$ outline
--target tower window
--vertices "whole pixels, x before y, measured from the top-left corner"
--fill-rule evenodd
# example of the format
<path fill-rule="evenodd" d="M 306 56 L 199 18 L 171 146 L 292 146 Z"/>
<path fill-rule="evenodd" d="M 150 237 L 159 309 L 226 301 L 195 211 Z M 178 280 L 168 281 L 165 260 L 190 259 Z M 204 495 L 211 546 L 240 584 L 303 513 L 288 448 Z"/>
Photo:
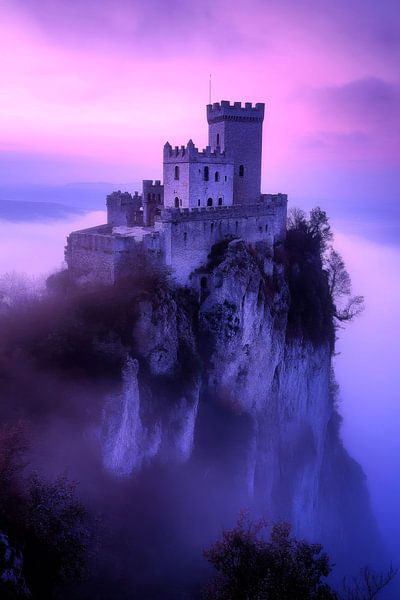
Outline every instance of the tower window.
<path fill-rule="evenodd" d="M 198 207 L 200 207 L 201 203 L 200 199 L 198 199 L 197 204 Z"/>
<path fill-rule="evenodd" d="M 218 206 L 222 206 L 223 200 L 221 196 L 219 199 L 218 197 Z"/>
<path fill-rule="evenodd" d="M 210 167 L 206 166 L 204 168 L 204 180 L 207 181 L 209 180 L 209 168 Z"/>
<path fill-rule="evenodd" d="M 242 177 L 244 176 L 244 165 L 240 165 L 239 168 L 239 176 Z"/>
<path fill-rule="evenodd" d="M 216 171 L 215 174 L 215 182 L 219 182 L 220 180 L 220 175 L 218 171 Z"/>
<path fill-rule="evenodd" d="M 174 174 L 174 178 L 175 180 L 179 180 L 180 173 L 179 172 L 179 166 L 175 166 Z"/>
<path fill-rule="evenodd" d="M 184 240 L 185 244 L 187 240 L 187 232 L 184 232 L 184 237 L 183 235 Z"/>
<path fill-rule="evenodd" d="M 210 196 L 210 198 L 208 198 L 207 202 L 207 206 L 210 207 L 213 205 L 213 200 Z"/>
<path fill-rule="evenodd" d="M 217 146 L 221 145 L 220 144 L 220 135 L 218 132 L 217 137 Z"/>
<path fill-rule="evenodd" d="M 179 208 L 179 198 L 177 197 L 175 197 L 174 204 L 175 202 L 175 207 L 178 208 Z"/>
<path fill-rule="evenodd" d="M 225 178 L 225 183 L 227 181 L 227 177 L 226 174 L 224 180 Z"/>

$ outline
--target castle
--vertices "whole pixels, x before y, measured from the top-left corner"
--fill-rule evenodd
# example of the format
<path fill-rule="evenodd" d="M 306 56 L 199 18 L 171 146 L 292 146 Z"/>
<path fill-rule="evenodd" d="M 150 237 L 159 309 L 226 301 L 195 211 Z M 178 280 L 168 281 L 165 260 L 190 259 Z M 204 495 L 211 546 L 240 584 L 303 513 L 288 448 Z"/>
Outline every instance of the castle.
<path fill-rule="evenodd" d="M 240 239 L 259 250 L 265 258 L 265 269 L 270 268 L 273 245 L 284 240 L 286 229 L 287 196 L 283 194 L 261 194 L 261 171 L 262 133 L 265 105 L 261 103 L 256 104 L 222 101 L 207 105 L 208 146 L 201 152 L 190 139 L 186 146 L 171 146 L 167 141 L 163 153 L 163 181 L 143 180 L 142 193 L 114 192 L 107 197 L 107 224 L 73 232 L 68 236 L 65 255 L 69 273 L 75 281 L 111 283 L 151 263 L 167 268 L 178 284 L 191 286 L 207 285 L 206 266 L 209 254 L 213 245 L 223 240 Z"/>

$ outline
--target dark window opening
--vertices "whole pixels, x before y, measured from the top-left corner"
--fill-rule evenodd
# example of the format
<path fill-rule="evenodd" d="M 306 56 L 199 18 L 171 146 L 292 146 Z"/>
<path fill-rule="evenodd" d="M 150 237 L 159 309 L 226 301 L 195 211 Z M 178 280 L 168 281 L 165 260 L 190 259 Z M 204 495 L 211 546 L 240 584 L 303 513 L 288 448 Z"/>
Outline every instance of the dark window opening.
<path fill-rule="evenodd" d="M 157 200 L 160 204 L 161 200 L 161 195 L 159 194 L 157 194 Z"/>
<path fill-rule="evenodd" d="M 207 287 L 207 277 L 203 276 L 202 278 L 201 276 L 200 285 L 201 289 L 205 290 Z"/>
<path fill-rule="evenodd" d="M 218 199 L 218 205 L 221 206 L 222 206 L 223 200 L 221 197 L 219 198 Z"/>
<path fill-rule="evenodd" d="M 198 199 L 197 203 L 198 207 L 200 207 L 201 203 L 200 199 Z"/>
<path fill-rule="evenodd" d="M 175 207 L 178 208 L 179 208 L 179 198 L 177 197 L 175 197 L 175 202 L 174 200 L 175 204 Z"/>
<path fill-rule="evenodd" d="M 244 176 L 244 165 L 240 165 L 239 168 L 239 176 L 242 177 Z"/>
<path fill-rule="evenodd" d="M 217 146 L 221 145 L 220 144 L 220 134 L 217 134 Z"/>
<path fill-rule="evenodd" d="M 265 230 L 267 233 L 268 229 L 268 224 L 266 224 L 265 226 Z"/>
<path fill-rule="evenodd" d="M 220 180 L 220 175 L 218 171 L 216 171 L 215 174 L 215 182 L 219 182 Z"/>
<path fill-rule="evenodd" d="M 175 166 L 175 174 L 174 176 L 175 180 L 179 180 L 179 166 Z"/>
<path fill-rule="evenodd" d="M 151 201 L 151 195 L 149 192 L 147 195 L 148 201 Z"/>
<path fill-rule="evenodd" d="M 227 180 L 227 176 L 225 174 L 225 183 Z"/>
<path fill-rule="evenodd" d="M 183 235 L 184 239 L 185 244 L 187 240 L 187 232 L 184 232 L 184 237 Z"/>
<path fill-rule="evenodd" d="M 182 199 L 180 199 L 180 200 L 179 203 L 180 201 L 180 206 L 182 206 Z"/>
<path fill-rule="evenodd" d="M 211 232 L 212 233 L 213 233 L 214 227 L 214 223 L 211 223 L 211 228 L 210 226 Z"/>
<path fill-rule="evenodd" d="M 235 222 L 235 228 L 237 234 L 238 231 L 238 221 Z"/>
<path fill-rule="evenodd" d="M 210 207 L 213 205 L 213 200 L 212 198 L 208 198 L 207 202 L 207 206 Z"/>
<path fill-rule="evenodd" d="M 209 167 L 207 166 L 205 167 L 204 168 L 204 180 L 207 181 L 209 180 Z"/>

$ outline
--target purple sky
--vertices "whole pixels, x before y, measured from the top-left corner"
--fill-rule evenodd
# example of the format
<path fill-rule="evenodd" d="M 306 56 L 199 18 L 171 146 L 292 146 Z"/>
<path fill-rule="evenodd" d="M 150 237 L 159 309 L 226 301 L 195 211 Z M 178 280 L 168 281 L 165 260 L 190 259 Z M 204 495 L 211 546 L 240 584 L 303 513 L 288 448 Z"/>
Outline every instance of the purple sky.
<path fill-rule="evenodd" d="M 19 180 L 42 183 L 97 180 L 126 181 L 161 175 L 161 148 L 167 139 L 174 144 L 186 143 L 191 136 L 198 145 L 206 144 L 205 105 L 208 100 L 208 75 L 213 74 L 213 100 L 267 101 L 263 171 L 265 188 L 296 193 L 341 195 L 331 172 L 348 173 L 355 177 L 379 171 L 385 194 L 395 193 L 390 175 L 400 164 L 400 20 L 397 0 L 340 0 L 330 3 L 320 0 L 253 0 L 233 4 L 225 0 L 169 0 L 150 0 L 146 2 L 131 0 L 0 0 L 0 76 L 2 84 L 0 98 L 0 182 Z"/>
<path fill-rule="evenodd" d="M 400 219 L 399 185 L 400 155 L 400 15 L 398 0 L 248 0 L 244 2 L 216 0 L 0 0 L 0 184 L 61 184 L 77 181 L 127 182 L 161 177 L 162 146 L 166 140 L 180 145 L 192 138 L 199 147 L 207 143 L 205 112 L 210 71 L 213 79 L 213 100 L 267 102 L 264 130 L 263 191 L 289 193 L 290 203 L 310 207 L 320 202 L 348 235 L 337 238 L 355 280 L 356 291 L 367 295 L 367 312 L 343 337 L 343 356 L 337 361 L 342 392 L 346 442 L 369 473 L 375 502 L 385 527 L 384 511 L 395 517 L 400 493 L 393 474 L 398 471 L 398 346 L 396 322 L 399 297 L 398 249 L 373 244 L 372 239 L 396 244 Z M 21 268 L 25 262 L 24 254 L 40 253 L 31 271 L 46 270 L 58 266 L 70 222 L 56 226 L 1 226 L 8 261 L 0 268 Z M 97 222 L 98 215 L 88 215 L 83 222 Z M 371 240 L 348 237 L 349 230 Z M 12 252 L 17 237 L 21 255 Z"/>

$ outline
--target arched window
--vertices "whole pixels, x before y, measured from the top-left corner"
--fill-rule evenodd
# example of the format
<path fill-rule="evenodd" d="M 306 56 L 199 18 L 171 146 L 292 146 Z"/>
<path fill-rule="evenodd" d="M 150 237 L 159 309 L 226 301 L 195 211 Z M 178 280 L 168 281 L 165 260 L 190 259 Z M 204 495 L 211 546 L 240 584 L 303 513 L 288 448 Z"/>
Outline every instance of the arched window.
<path fill-rule="evenodd" d="M 209 180 L 209 168 L 210 167 L 206 166 L 204 168 L 204 180 L 207 181 Z"/>
<path fill-rule="evenodd" d="M 221 196 L 219 199 L 218 197 L 218 206 L 222 206 L 223 202 L 223 200 Z"/>
<path fill-rule="evenodd" d="M 174 201 L 175 203 L 175 207 L 178 208 L 179 208 L 179 198 L 177 197 L 176 196 Z"/>
<path fill-rule="evenodd" d="M 219 146 L 220 144 L 220 135 L 218 132 L 217 137 L 217 144 L 215 145 Z"/>
<path fill-rule="evenodd" d="M 213 200 L 210 196 L 210 198 L 208 198 L 207 202 L 207 206 L 209 207 L 213 206 Z"/>
<path fill-rule="evenodd" d="M 175 166 L 175 174 L 174 176 L 175 180 L 179 180 L 179 166 Z"/>
<path fill-rule="evenodd" d="M 198 207 L 200 207 L 201 203 L 200 199 L 198 199 L 197 204 Z"/>
<path fill-rule="evenodd" d="M 220 175 L 218 171 L 216 171 L 215 174 L 215 182 L 219 182 L 220 180 Z"/>
<path fill-rule="evenodd" d="M 244 176 L 244 165 L 240 165 L 239 168 L 239 176 L 242 177 Z"/>

